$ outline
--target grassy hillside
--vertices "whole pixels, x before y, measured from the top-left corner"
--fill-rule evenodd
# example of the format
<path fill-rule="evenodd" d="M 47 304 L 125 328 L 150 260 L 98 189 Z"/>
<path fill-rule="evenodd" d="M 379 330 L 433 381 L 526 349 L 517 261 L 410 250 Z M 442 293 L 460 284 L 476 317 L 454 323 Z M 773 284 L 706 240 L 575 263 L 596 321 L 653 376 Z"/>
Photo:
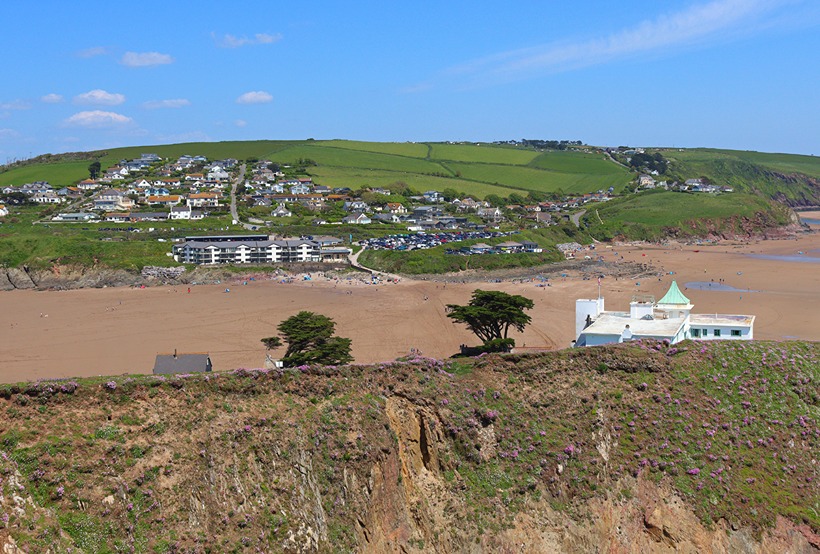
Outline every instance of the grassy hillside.
<path fill-rule="evenodd" d="M 721 150 L 692 149 L 683 151 L 671 150 L 662 153 L 671 160 L 670 172 L 682 179 L 704 176 L 708 177 L 715 185 L 731 185 L 735 190 L 759 194 L 794 205 L 820 205 L 820 158 L 809 156 Z"/>
<path fill-rule="evenodd" d="M 412 552 L 517 551 L 524 541 L 532 551 L 556 551 L 556 536 L 567 551 L 617 550 L 618 541 L 658 548 L 704 551 L 719 541 L 739 540 L 751 552 L 781 516 L 793 527 L 779 534 L 793 541 L 820 531 L 818 476 L 813 460 L 820 447 L 820 361 L 817 343 L 684 343 L 671 347 L 652 342 L 634 344 L 523 356 L 505 355 L 446 362 L 421 358 L 366 367 L 305 367 L 290 371 L 241 370 L 204 376 L 124 376 L 0 386 L 0 543 L 10 536 L 23 551 L 82 552 L 348 552 L 364 550 Z M 691 526 L 682 532 L 676 525 L 691 516 L 705 525 L 700 549 Z M 674 517 L 653 531 L 654 513 L 675 508 Z M 785 544 L 778 551 L 803 551 Z"/>
<path fill-rule="evenodd" d="M 506 196 L 513 192 L 570 190 L 574 192 L 588 192 L 611 186 L 623 186 L 632 176 L 621 167 L 596 157 L 567 151 L 544 154 L 528 149 L 466 144 L 422 143 L 375 143 L 337 140 L 327 141 L 310 141 L 259 141 L 179 144 L 155 146 L 142 146 L 112 149 L 98 154 L 103 167 L 110 167 L 121 160 L 134 158 L 145 152 L 152 152 L 164 157 L 174 158 L 184 154 L 200 154 L 212 159 L 232 157 L 239 159 L 254 157 L 284 163 L 293 163 L 300 159 L 311 159 L 319 164 L 308 169 L 321 185 L 357 188 L 369 184 L 376 186 L 403 180 L 416 190 L 452 188 L 457 191 L 482 197 L 491 194 Z M 87 177 L 87 167 L 90 162 L 58 161 L 12 168 L 0 174 L 0 184 L 21 184 L 38 179 L 61 185 L 71 184 Z"/>
<path fill-rule="evenodd" d="M 240 233 L 244 230 L 240 226 L 232 227 L 230 216 L 212 217 L 202 221 L 145 222 L 124 224 L 112 223 L 70 224 L 51 223 L 43 224 L 32 224 L 39 218 L 42 208 L 38 207 L 15 208 L 15 216 L 6 219 L 0 229 L 0 264 L 9 267 L 27 266 L 33 269 L 48 268 L 56 264 L 89 267 L 101 267 L 139 271 L 146 265 L 178 265 L 167 255 L 171 250 L 170 239 L 186 234 L 209 234 L 229 232 Z"/>
<path fill-rule="evenodd" d="M 511 236 L 488 239 L 476 239 L 438 246 L 430 249 L 407 251 L 377 250 L 366 250 L 359 256 L 359 262 L 366 267 L 386 272 L 412 275 L 450 273 L 470 269 L 480 269 L 487 270 L 535 267 L 564 260 L 564 256 L 555 248 L 556 244 L 573 241 L 590 242 L 589 236 L 578 231 L 573 225 L 563 225 L 534 230 L 525 230 Z M 493 245 L 510 240 L 530 240 L 545 248 L 543 253 L 533 253 L 478 255 L 465 256 L 446 254 L 447 249 L 468 246 L 481 242 Z"/>
<path fill-rule="evenodd" d="M 636 194 L 589 207 L 582 221 L 586 231 L 601 241 L 619 236 L 642 240 L 656 240 L 667 237 L 705 236 L 711 234 L 735 234 L 744 236 L 789 223 L 788 212 L 781 206 L 761 197 L 749 194 L 733 193 L 716 195 L 701 193 L 686 193 L 659 191 Z"/>

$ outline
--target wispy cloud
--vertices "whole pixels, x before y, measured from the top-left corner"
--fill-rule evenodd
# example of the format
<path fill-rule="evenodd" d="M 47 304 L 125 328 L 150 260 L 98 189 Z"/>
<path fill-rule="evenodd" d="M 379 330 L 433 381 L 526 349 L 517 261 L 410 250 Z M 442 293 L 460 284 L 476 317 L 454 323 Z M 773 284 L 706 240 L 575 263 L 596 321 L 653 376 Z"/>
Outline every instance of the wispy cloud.
<path fill-rule="evenodd" d="M 76 56 L 83 58 L 90 58 L 99 56 L 104 55 L 108 53 L 108 49 L 104 47 L 92 47 L 76 52 Z"/>
<path fill-rule="evenodd" d="M 95 89 L 88 92 L 74 96 L 74 104 L 108 105 L 111 106 L 123 104 L 126 98 L 123 94 L 115 93 L 110 93 L 101 89 Z"/>
<path fill-rule="evenodd" d="M 166 100 L 150 101 L 146 102 L 142 104 L 143 108 L 152 110 L 155 109 L 178 108 L 184 107 L 190 105 L 190 101 L 186 99 L 164 99 Z"/>
<path fill-rule="evenodd" d="M 268 103 L 273 101 L 273 96 L 267 92 L 263 91 L 251 91 L 241 95 L 237 98 L 236 103 L 241 104 L 255 104 Z"/>
<path fill-rule="evenodd" d="M 40 98 L 41 101 L 45 103 L 49 103 L 53 104 L 60 103 L 64 101 L 64 97 L 62 95 L 54 93 L 50 93 L 45 95 Z"/>
<path fill-rule="evenodd" d="M 149 67 L 153 66 L 171 64 L 174 60 L 171 55 L 154 52 L 136 53 L 138 52 L 127 52 L 121 57 L 120 64 L 130 67 Z"/>
<path fill-rule="evenodd" d="M 522 49 L 507 51 L 470 61 L 447 69 L 439 76 L 442 81 L 455 80 L 461 84 L 479 85 L 524 79 L 545 74 L 578 69 L 642 55 L 663 56 L 681 48 L 706 45 L 750 33 L 767 25 L 766 17 L 789 0 L 713 0 L 695 4 L 681 11 L 668 13 L 605 36 L 582 41 L 553 43 Z M 405 87 L 402 92 L 419 92 L 431 87 L 425 85 Z"/>
<path fill-rule="evenodd" d="M 32 107 L 30 103 L 26 101 L 17 99 L 15 100 L 3 103 L 0 103 L 0 110 L 27 110 Z"/>
<path fill-rule="evenodd" d="M 237 127 L 242 128 L 246 126 L 247 126 L 247 121 L 240 119 L 238 119 L 234 121 L 234 125 Z"/>
<path fill-rule="evenodd" d="M 117 127 L 127 125 L 134 122 L 131 118 L 115 112 L 96 110 L 88 111 L 79 112 L 64 120 L 64 125 L 72 127 L 102 128 L 109 127 Z"/>
<path fill-rule="evenodd" d="M 20 133 L 13 129 L 7 128 L 0 128 L 0 140 L 15 139 L 19 137 Z"/>
<path fill-rule="evenodd" d="M 283 36 L 278 33 L 274 34 L 258 33 L 250 37 L 244 36 L 238 37 L 230 34 L 226 34 L 222 36 L 218 36 L 212 32 L 212 37 L 216 42 L 218 46 L 225 48 L 236 48 L 248 45 L 252 45 L 271 44 L 282 40 Z"/>

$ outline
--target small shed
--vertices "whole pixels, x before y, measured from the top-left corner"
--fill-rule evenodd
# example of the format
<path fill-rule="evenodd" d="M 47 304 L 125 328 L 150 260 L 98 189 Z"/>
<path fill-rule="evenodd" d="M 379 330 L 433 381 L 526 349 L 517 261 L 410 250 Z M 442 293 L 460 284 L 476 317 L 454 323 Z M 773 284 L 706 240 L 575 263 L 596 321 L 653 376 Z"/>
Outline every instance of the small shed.
<path fill-rule="evenodd" d="M 158 375 L 195 373 L 208 372 L 212 372 L 212 363 L 208 353 L 189 353 L 178 354 L 175 352 L 172 354 L 157 354 L 153 374 Z"/>

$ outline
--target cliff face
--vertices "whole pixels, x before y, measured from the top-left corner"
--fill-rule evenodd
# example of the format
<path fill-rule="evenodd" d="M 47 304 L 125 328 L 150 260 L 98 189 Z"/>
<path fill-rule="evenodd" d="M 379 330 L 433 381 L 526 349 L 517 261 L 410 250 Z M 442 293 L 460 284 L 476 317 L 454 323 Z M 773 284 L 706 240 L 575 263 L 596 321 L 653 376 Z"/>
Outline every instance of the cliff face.
<path fill-rule="evenodd" d="M 294 372 L 258 371 L 166 378 L 140 376 L 3 386 L 0 390 L 0 544 L 5 552 L 436 552 L 818 552 L 818 535 L 818 354 L 816 344 L 695 345 L 689 351 L 648 344 L 530 356 L 491 356 L 475 361 L 445 363 L 422 358 L 372 367 L 304 368 Z"/>

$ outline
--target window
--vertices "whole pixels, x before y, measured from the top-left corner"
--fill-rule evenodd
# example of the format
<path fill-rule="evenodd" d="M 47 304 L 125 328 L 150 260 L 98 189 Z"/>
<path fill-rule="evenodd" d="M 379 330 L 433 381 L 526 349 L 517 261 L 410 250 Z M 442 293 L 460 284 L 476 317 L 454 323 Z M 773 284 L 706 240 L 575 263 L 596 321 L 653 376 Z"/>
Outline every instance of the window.
<path fill-rule="evenodd" d="M 692 336 L 696 338 L 700 337 L 700 329 L 694 328 L 692 330 Z"/>
<path fill-rule="evenodd" d="M 716 337 L 720 337 L 721 335 L 721 330 L 719 329 L 715 329 L 713 332 L 714 336 Z"/>
<path fill-rule="evenodd" d="M 731 331 L 731 336 L 734 337 L 740 337 L 741 335 L 741 330 L 733 329 Z"/>

